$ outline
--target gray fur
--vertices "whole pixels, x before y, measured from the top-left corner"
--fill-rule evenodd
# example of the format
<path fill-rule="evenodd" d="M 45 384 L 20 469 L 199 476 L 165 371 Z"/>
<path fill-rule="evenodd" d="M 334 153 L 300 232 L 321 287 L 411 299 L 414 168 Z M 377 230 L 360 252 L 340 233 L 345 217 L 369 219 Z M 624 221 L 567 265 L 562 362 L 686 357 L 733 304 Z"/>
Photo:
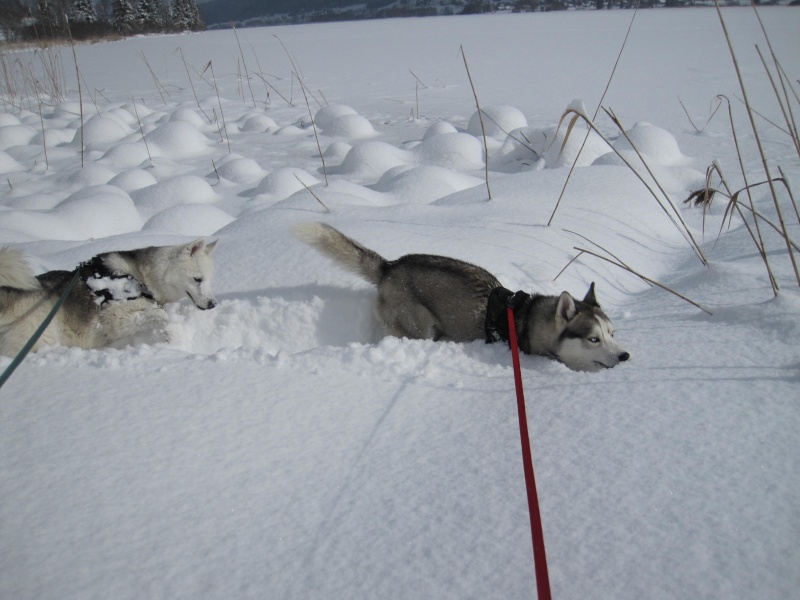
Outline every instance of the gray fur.
<path fill-rule="evenodd" d="M 313 246 L 352 272 L 377 285 L 378 295 L 376 310 L 378 317 L 390 335 L 415 339 L 446 340 L 464 342 L 485 338 L 485 320 L 488 297 L 493 288 L 501 287 L 501 283 L 485 269 L 461 260 L 435 255 L 411 254 L 389 261 L 324 223 L 304 223 L 294 227 L 294 234 L 300 240 Z M 596 301 L 593 283 L 583 301 L 575 300 L 567 291 L 558 296 L 534 295 L 517 320 L 517 332 L 523 352 L 557 359 L 573 370 L 594 371 L 615 366 L 630 357 L 613 339 L 613 326 Z"/>
<path fill-rule="evenodd" d="M 154 298 L 141 297 L 131 300 L 101 303 L 84 281 L 79 279 L 50 325 L 34 347 L 34 351 L 44 346 L 58 344 L 89 349 L 102 347 L 131 336 L 154 331 L 162 337 L 167 316 L 161 305 L 188 297 L 200 309 L 210 309 L 217 305 L 210 288 L 213 269 L 212 256 L 217 241 L 208 244 L 201 238 L 190 244 L 105 253 L 97 256 L 114 275 L 129 275 L 145 286 Z M 72 278 L 73 271 L 51 271 L 35 277 L 22 253 L 10 248 L 0 248 L 0 355 L 15 356 L 43 321 Z"/>

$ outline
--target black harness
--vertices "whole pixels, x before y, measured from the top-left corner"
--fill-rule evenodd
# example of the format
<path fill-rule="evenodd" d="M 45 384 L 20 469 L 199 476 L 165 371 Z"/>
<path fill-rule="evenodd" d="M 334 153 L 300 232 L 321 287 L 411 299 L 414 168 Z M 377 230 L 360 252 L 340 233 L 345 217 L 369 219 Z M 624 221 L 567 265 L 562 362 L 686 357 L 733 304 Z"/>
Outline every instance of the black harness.
<path fill-rule="evenodd" d="M 507 308 L 512 308 L 518 333 L 518 343 L 523 352 L 529 353 L 529 343 L 527 329 L 527 324 L 530 304 L 532 300 L 531 295 L 521 291 L 514 292 L 502 287 L 497 287 L 490 292 L 487 302 L 485 325 L 486 343 L 492 343 L 502 341 L 509 342 L 509 334 Z"/>
<path fill-rule="evenodd" d="M 96 256 L 90 261 L 82 264 L 80 268 L 81 277 L 91 291 L 96 297 L 95 302 L 101 306 L 111 301 L 123 301 L 135 299 L 142 297 L 154 301 L 154 297 L 143 283 L 127 274 L 123 275 L 114 274 L 104 263 L 100 256 Z"/>

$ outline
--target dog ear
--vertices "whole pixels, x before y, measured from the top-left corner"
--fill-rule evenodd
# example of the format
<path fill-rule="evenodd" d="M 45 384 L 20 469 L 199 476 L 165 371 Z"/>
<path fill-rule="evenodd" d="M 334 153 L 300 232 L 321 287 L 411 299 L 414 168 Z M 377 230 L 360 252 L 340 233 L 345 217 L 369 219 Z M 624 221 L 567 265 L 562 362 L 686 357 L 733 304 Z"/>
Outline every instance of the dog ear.
<path fill-rule="evenodd" d="M 214 251 L 219 241 L 219 239 L 217 239 L 212 242 L 207 244 L 205 247 L 205 253 L 210 256 Z"/>
<path fill-rule="evenodd" d="M 564 291 L 560 296 L 557 303 L 556 312 L 556 319 L 561 320 L 566 323 L 573 319 L 577 312 L 574 300 L 568 292 Z"/>
<path fill-rule="evenodd" d="M 600 306 L 596 299 L 595 294 L 595 284 L 596 283 L 592 282 L 588 291 L 586 295 L 582 301 L 592 306 L 600 308 Z"/>
<path fill-rule="evenodd" d="M 205 238 L 200 238 L 188 244 L 184 247 L 191 257 L 195 256 L 206 247 Z"/>

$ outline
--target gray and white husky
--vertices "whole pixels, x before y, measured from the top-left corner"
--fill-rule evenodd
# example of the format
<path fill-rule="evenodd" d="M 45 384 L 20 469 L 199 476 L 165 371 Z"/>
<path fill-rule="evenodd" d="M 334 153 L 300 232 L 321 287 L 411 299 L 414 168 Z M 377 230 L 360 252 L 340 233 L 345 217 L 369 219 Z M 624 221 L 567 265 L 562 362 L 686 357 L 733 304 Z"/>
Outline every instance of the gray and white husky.
<path fill-rule="evenodd" d="M 188 297 L 200 309 L 211 309 L 217 305 L 211 289 L 213 270 L 212 254 L 217 243 L 199 239 L 186 245 L 146 248 L 100 254 L 79 267 L 80 277 L 58 312 L 33 349 L 56 344 L 87 349 L 102 347 L 137 334 L 156 332 L 162 336 L 167 316 L 161 305 Z M 73 277 L 74 271 L 51 271 L 35 277 L 23 253 L 4 246 L 0 251 L 0 355 L 15 356 L 44 320 Z"/>
<path fill-rule="evenodd" d="M 415 339 L 449 340 L 459 342 L 485 339 L 490 342 L 508 338 L 506 298 L 512 296 L 490 272 L 472 264 L 444 256 L 411 254 L 389 261 L 328 225 L 321 223 L 302 223 L 294 227 L 295 238 L 313 246 L 347 269 L 377 286 L 378 293 L 376 313 L 390 335 Z M 616 366 L 631 356 L 614 339 L 614 326 L 597 303 L 593 283 L 583 300 L 576 300 L 567 291 L 558 296 L 516 294 L 514 307 L 516 331 L 520 348 L 527 354 L 542 355 L 561 362 L 575 371 L 595 371 Z"/>

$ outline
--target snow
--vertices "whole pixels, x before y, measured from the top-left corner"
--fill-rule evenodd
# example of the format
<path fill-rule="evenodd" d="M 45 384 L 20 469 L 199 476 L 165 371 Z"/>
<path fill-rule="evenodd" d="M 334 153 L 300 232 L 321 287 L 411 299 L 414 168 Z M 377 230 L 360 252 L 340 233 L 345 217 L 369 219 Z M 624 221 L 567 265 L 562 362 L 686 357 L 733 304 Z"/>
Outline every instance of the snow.
<path fill-rule="evenodd" d="M 57 346 L 29 356 L 0 390 L 0 597 L 18 600 L 81 598 L 531 598 L 535 585 L 510 354 L 502 345 L 438 343 L 384 337 L 373 315 L 374 289 L 290 236 L 296 222 L 325 221 L 390 259 L 412 252 L 444 254 L 482 265 L 512 289 L 583 296 L 591 281 L 631 359 L 613 370 L 584 375 L 541 357 L 521 357 L 529 424 L 554 599 L 793 598 L 800 587 L 799 443 L 800 297 L 784 241 L 768 226 L 761 227 L 781 294 L 773 297 L 764 265 L 739 216 L 724 222 L 725 201 L 718 196 L 708 212 L 682 203 L 716 160 L 734 192 L 743 185 L 725 106 L 712 117 L 718 94 L 730 99 L 749 182 L 765 179 L 717 14 L 712 8 L 640 11 L 605 98 L 710 261 L 704 266 L 668 213 L 598 133 L 590 135 L 549 227 L 571 164 L 589 129 L 579 119 L 562 151 L 567 119 L 555 133 L 567 106 L 594 114 L 634 12 L 628 10 L 508 14 L 304 25 L 238 31 L 252 80 L 245 82 L 238 45 L 231 31 L 144 37 L 76 47 L 86 110 L 83 126 L 72 68 L 64 68 L 70 94 L 59 104 L 31 102 L 0 114 L 0 241 L 27 252 L 38 270 L 69 269 L 103 251 L 189 242 L 201 235 L 221 240 L 215 255 L 215 310 L 199 311 L 187 301 L 167 306 L 169 342 L 88 351 Z M 725 8 L 724 14 L 753 105 L 774 123 L 783 119 L 753 44 L 765 44 L 752 8 Z M 800 14 L 788 7 L 761 7 L 758 11 L 790 81 L 797 80 Z M 759 119 L 765 152 L 796 186 L 800 163 L 788 136 Z M 461 46 L 482 106 L 503 127 L 489 136 L 489 187 L 484 178 L 484 148 Z M 598 130 L 649 184 L 653 179 L 614 124 L 601 111 Z M 587 253 L 575 259 L 578 247 L 619 260 L 704 307 L 712 314 Z M 765 185 L 752 190 L 757 210 L 778 223 Z M 800 229 L 783 187 L 778 191 L 793 240 Z M 187 59 L 200 106 L 195 100 L 180 53 Z M 308 105 L 292 70 L 294 61 L 309 97 Z M 219 96 L 209 73 L 198 74 L 212 60 Z"/>

